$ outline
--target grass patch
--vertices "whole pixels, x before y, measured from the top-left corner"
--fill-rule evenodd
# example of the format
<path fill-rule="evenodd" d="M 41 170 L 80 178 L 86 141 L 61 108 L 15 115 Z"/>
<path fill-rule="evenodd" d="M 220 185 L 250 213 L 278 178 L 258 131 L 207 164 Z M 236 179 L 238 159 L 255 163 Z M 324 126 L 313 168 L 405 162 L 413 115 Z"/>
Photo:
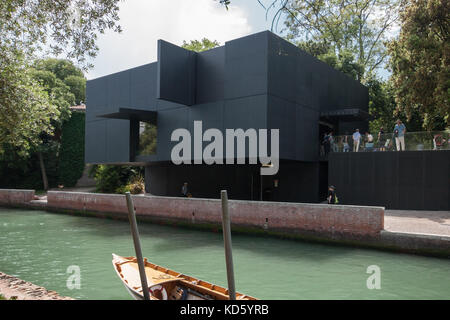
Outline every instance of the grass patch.
<path fill-rule="evenodd" d="M 15 296 L 10 298 L 10 299 L 5 298 L 1 293 L 0 295 L 0 300 L 17 300 L 17 296 L 16 298 Z"/>

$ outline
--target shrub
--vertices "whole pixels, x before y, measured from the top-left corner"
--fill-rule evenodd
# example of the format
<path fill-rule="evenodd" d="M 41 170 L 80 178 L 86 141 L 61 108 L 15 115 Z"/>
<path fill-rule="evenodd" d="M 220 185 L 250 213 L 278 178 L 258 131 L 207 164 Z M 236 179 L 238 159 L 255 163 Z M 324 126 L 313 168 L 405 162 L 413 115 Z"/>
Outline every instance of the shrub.
<path fill-rule="evenodd" d="M 139 167 L 112 165 L 99 165 L 92 168 L 91 174 L 94 174 L 94 178 L 96 181 L 96 192 L 113 193 L 123 193 L 127 191 L 139 193 L 139 188 L 142 187 L 142 192 L 144 189 L 143 184 L 143 169 Z"/>
<path fill-rule="evenodd" d="M 116 191 L 116 193 L 122 193 L 129 192 L 132 194 L 140 194 L 145 193 L 145 184 L 143 176 L 139 175 L 132 178 L 131 179 L 128 184 L 122 187 L 119 187 Z"/>

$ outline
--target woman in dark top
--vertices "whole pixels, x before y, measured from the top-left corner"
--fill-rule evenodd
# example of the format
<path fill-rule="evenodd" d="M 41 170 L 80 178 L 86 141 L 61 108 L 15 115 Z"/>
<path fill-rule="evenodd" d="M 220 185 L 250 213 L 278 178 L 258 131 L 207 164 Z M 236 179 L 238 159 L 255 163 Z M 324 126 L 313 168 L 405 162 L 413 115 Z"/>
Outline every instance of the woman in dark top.
<path fill-rule="evenodd" d="M 385 151 L 385 146 L 386 140 L 385 140 L 383 127 L 381 127 L 378 133 L 378 140 L 379 150 L 381 151 Z"/>

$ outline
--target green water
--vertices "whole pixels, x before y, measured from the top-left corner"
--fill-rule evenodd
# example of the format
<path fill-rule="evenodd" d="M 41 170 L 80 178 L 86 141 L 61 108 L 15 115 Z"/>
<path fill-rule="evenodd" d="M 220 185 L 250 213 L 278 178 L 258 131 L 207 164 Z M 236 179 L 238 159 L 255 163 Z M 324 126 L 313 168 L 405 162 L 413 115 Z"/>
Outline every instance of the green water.
<path fill-rule="evenodd" d="M 450 299 L 450 260 L 345 247 L 331 246 L 271 238 L 239 235 L 233 235 L 233 255 L 235 268 L 236 286 L 239 291 L 263 299 Z M 68 296 L 80 299 L 131 299 L 114 272 L 111 262 L 111 252 L 124 256 L 134 254 L 128 222 L 49 213 L 42 211 L 0 209 L 0 270 Z M 222 238 L 222 234 L 141 223 L 139 227 L 144 255 L 157 264 L 221 285 L 226 286 L 226 273 Z M 366 273 L 368 265 L 378 265 L 381 271 L 381 289 L 368 290 L 366 283 L 370 274 Z M 80 266 L 81 275 L 81 289 L 67 289 L 66 282 L 70 274 L 65 272 L 70 265 Z"/>

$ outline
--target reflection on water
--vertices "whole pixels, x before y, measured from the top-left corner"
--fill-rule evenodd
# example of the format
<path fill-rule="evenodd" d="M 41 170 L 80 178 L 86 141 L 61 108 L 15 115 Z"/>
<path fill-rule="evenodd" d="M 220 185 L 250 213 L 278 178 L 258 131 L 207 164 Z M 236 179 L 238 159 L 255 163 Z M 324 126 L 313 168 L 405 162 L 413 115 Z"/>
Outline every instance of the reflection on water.
<path fill-rule="evenodd" d="M 233 254 L 235 269 L 236 287 L 238 291 L 263 299 L 450 299 L 450 260 L 343 247 L 251 236 L 233 235 Z M 111 253 L 127 256 L 135 255 L 129 226 L 126 222 L 48 213 L 43 211 L 30 211 L 11 209 L 0 209 L 0 270 L 68 296 L 80 299 L 131 299 L 114 272 L 111 262 Z M 226 271 L 221 233 L 215 233 L 140 223 L 139 228 L 144 256 L 155 263 L 226 287 Z M 369 265 L 378 265 L 381 269 L 381 290 L 367 290 L 366 281 L 369 276 L 366 272 Z M 70 265 L 79 265 L 81 272 L 81 290 L 69 290 L 66 286 L 66 281 L 70 274 L 65 272 Z"/>

